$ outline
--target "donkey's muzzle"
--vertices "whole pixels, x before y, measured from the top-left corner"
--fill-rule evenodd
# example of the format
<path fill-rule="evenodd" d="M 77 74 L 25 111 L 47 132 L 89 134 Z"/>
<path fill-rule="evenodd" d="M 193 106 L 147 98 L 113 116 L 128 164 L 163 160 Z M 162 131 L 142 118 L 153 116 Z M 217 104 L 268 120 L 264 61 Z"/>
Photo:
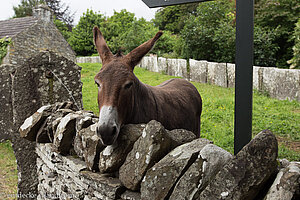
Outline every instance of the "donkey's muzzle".
<path fill-rule="evenodd" d="M 96 131 L 98 136 L 100 137 L 103 144 L 104 145 L 112 145 L 115 141 L 117 137 L 118 133 L 117 126 L 115 125 L 103 125 L 98 127 L 97 127 Z"/>

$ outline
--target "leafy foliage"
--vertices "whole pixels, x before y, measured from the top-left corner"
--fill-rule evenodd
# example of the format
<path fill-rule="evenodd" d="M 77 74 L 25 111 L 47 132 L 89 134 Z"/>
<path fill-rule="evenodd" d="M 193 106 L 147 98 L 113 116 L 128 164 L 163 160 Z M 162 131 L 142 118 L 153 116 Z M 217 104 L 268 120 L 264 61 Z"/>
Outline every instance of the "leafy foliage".
<path fill-rule="evenodd" d="M 71 32 L 69 30 L 69 26 L 64 22 L 57 19 L 56 20 L 56 16 L 53 21 L 57 28 L 66 40 L 68 40 L 70 38 L 71 34 Z"/>
<path fill-rule="evenodd" d="M 299 22 L 297 22 L 293 36 L 293 38 L 295 42 L 295 44 L 293 48 L 293 58 L 287 62 L 290 64 L 291 64 L 291 68 L 300 68 L 300 17 L 298 21 Z"/>
<path fill-rule="evenodd" d="M 75 52 L 79 55 L 85 56 L 90 55 L 91 55 L 96 52 L 93 42 L 93 33 L 92 31 L 94 26 L 99 26 L 99 28 L 104 21 L 105 21 L 105 17 L 101 14 L 100 14 L 88 9 L 80 18 L 78 25 L 74 28 L 68 40 L 69 43 Z"/>
<path fill-rule="evenodd" d="M 0 64 L 2 63 L 2 59 L 6 56 L 7 52 L 7 47 L 10 43 L 11 42 L 10 38 L 3 38 L 1 39 L 0 37 Z"/>
<path fill-rule="evenodd" d="M 279 48 L 275 55 L 276 59 L 276 66 L 281 67 L 288 67 L 287 60 L 290 60 L 292 57 L 292 53 L 293 41 L 292 34 L 298 19 L 300 18 L 300 5 L 298 0 L 258 0 L 255 4 L 255 25 L 266 28 L 270 30 L 275 33 L 276 37 L 273 43 L 275 43 Z"/>
<path fill-rule="evenodd" d="M 189 58 L 209 60 L 210 61 L 214 60 L 216 61 L 221 60 L 217 55 L 219 56 L 223 46 L 228 47 L 233 45 L 229 43 L 230 39 L 226 44 L 220 44 L 226 39 L 234 37 L 234 18 L 231 16 L 234 16 L 234 12 L 233 5 L 226 0 L 219 0 L 210 2 L 202 3 L 198 5 L 196 16 L 191 15 L 187 21 L 183 29 L 180 33 L 182 38 L 183 46 L 182 44 L 181 56 L 185 58 Z M 226 28 L 226 32 L 224 34 L 223 32 Z M 223 26 L 225 25 L 222 23 L 226 23 L 225 28 Z M 226 38 L 222 37 L 226 34 Z M 231 28 L 228 31 L 227 28 Z M 223 41 L 218 41 L 221 39 Z"/>
<path fill-rule="evenodd" d="M 267 30 L 269 29 L 265 28 L 259 26 L 255 26 L 254 29 L 254 65 L 259 66 L 276 66 L 277 62 L 277 53 L 279 49 L 278 45 L 275 41 L 277 37 L 277 32 L 272 30 Z"/>
<path fill-rule="evenodd" d="M 176 50 L 178 54 L 185 58 L 192 58 L 200 60 L 205 60 L 219 62 L 235 62 L 235 8 L 233 4 L 228 2 L 228 0 L 221 0 L 217 1 L 209 2 L 198 5 L 197 16 L 191 16 L 186 22 L 185 26 L 181 32 L 182 42 L 181 49 Z M 279 47 L 276 42 L 278 35 L 277 29 L 272 29 L 267 27 L 255 26 L 254 31 L 254 64 L 260 66 L 275 66 L 277 63 L 277 54 Z"/>
<path fill-rule="evenodd" d="M 108 45 L 113 53 L 116 53 L 120 48 L 124 46 L 124 35 L 132 28 L 137 29 L 140 25 L 140 23 L 136 23 L 136 19 L 134 13 L 130 13 L 124 9 L 119 12 L 114 11 L 114 15 L 113 15 L 107 19 L 106 23 L 103 24 L 103 28 L 101 28 L 102 31 L 104 35 Z M 136 34 L 139 34 L 139 32 L 136 32 Z M 135 24 L 134 26 L 133 28 L 133 24 Z M 138 35 L 136 36 L 139 37 Z"/>
<path fill-rule="evenodd" d="M 92 55 L 96 52 L 94 47 L 93 40 L 92 30 L 94 26 L 98 26 L 103 34 L 108 45 L 113 53 L 117 53 L 120 49 L 125 55 L 138 46 L 151 38 L 159 31 L 158 28 L 154 27 L 153 23 L 147 21 L 143 18 L 139 19 L 136 19 L 135 15 L 125 10 L 121 10 L 120 12 L 116 12 L 110 17 L 106 17 L 102 15 L 91 10 L 88 10 L 80 19 L 78 25 L 74 28 L 68 41 L 77 54 L 85 56 L 88 55 Z M 175 42 L 176 40 L 176 36 L 173 36 L 169 31 L 165 31 L 163 36 L 160 38 L 160 42 L 152 49 L 151 53 L 161 54 L 168 53 L 173 51 Z"/>
<path fill-rule="evenodd" d="M 74 13 L 71 13 L 69 6 L 63 3 L 62 5 L 61 0 L 21 0 L 20 4 L 18 6 L 14 6 L 13 8 L 14 12 L 15 13 L 14 18 L 26 17 L 27 16 L 32 16 L 32 9 L 38 5 L 41 4 L 45 4 L 52 10 L 54 15 L 56 19 L 61 21 L 68 26 L 68 29 L 71 30 L 74 19 Z"/>
<path fill-rule="evenodd" d="M 188 15 L 193 15 L 196 13 L 197 7 L 200 3 L 192 3 L 190 4 L 186 4 L 174 6 L 165 7 L 158 10 L 155 15 L 155 19 L 153 21 L 156 27 L 157 27 L 161 30 L 167 30 L 173 33 L 178 34 L 184 26 L 185 22 L 185 20 L 190 16 Z"/>
<path fill-rule="evenodd" d="M 64 3 L 61 3 L 61 0 L 43 0 L 49 7 L 53 11 L 53 15 L 57 18 L 56 19 L 62 22 L 68 27 L 69 31 L 71 31 L 73 26 L 74 18 L 75 13 L 71 13 L 70 8 L 69 6 Z"/>
<path fill-rule="evenodd" d="M 41 0 L 21 0 L 20 4 L 18 6 L 14 6 L 13 8 L 15 15 L 14 13 L 14 18 L 26 17 L 27 16 L 32 16 L 32 9 L 36 6 L 41 3 Z"/>

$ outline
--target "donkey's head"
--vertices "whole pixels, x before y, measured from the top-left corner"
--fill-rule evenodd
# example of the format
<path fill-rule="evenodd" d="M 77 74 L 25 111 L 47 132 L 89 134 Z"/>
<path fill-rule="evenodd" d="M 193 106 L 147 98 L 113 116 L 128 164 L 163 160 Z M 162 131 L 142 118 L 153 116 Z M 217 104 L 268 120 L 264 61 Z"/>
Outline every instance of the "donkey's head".
<path fill-rule="evenodd" d="M 158 32 L 155 37 L 144 43 L 130 52 L 130 53 L 124 56 L 120 53 L 113 55 L 106 43 L 103 36 L 98 27 L 94 27 L 93 32 L 95 44 L 102 61 L 102 68 L 95 77 L 95 82 L 98 86 L 98 96 L 99 120 L 96 131 L 98 136 L 100 137 L 104 145 L 112 145 L 118 136 L 122 124 L 127 123 L 132 113 L 134 102 L 134 94 L 137 89 L 139 82 L 133 72 L 135 66 L 140 62 L 144 55 L 148 53 L 162 34 L 162 32 Z"/>

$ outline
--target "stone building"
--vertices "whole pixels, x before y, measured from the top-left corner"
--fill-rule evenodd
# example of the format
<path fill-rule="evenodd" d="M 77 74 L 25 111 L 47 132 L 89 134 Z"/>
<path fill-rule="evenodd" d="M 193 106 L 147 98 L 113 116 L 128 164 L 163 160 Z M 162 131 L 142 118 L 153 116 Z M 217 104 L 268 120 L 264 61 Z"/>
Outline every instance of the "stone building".
<path fill-rule="evenodd" d="M 8 52 L 5 58 L 3 59 L 2 64 L 21 64 L 27 59 L 37 54 L 41 51 L 51 51 L 55 52 L 59 55 L 63 56 L 75 62 L 76 55 L 75 53 L 56 27 L 52 20 L 52 16 L 50 8 L 44 5 L 40 5 L 35 9 L 33 11 L 33 16 L 12 19 L 0 21 L 0 38 L 8 37 L 11 38 L 11 43 L 8 47 Z"/>
<path fill-rule="evenodd" d="M 19 199 L 24 199 L 21 194 L 33 196 L 37 194 L 37 177 L 35 143 L 20 138 L 18 130 L 25 119 L 33 114 L 41 106 L 63 101 L 71 101 L 78 111 L 82 109 L 82 84 L 80 78 L 81 68 L 75 63 L 76 55 L 67 42 L 56 27 L 52 20 L 52 11 L 46 6 L 40 5 L 32 12 L 34 16 L 0 21 L 0 38 L 7 37 L 12 39 L 7 49 L 7 54 L 1 62 L 0 69 L 0 142 L 8 139 L 12 141 L 18 167 L 18 191 Z"/>

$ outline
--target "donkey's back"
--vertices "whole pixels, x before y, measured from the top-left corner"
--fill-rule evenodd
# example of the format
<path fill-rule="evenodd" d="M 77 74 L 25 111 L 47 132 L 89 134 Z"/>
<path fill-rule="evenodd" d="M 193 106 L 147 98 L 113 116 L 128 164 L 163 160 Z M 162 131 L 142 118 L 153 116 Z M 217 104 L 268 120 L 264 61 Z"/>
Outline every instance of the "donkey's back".
<path fill-rule="evenodd" d="M 157 120 L 161 122 L 166 128 L 170 130 L 180 128 L 189 130 L 195 133 L 199 138 L 200 134 L 200 117 L 202 109 L 202 100 L 200 95 L 195 86 L 189 82 L 185 80 L 181 79 L 173 79 L 166 81 L 155 87 L 150 87 L 156 100 L 158 116 Z"/>

